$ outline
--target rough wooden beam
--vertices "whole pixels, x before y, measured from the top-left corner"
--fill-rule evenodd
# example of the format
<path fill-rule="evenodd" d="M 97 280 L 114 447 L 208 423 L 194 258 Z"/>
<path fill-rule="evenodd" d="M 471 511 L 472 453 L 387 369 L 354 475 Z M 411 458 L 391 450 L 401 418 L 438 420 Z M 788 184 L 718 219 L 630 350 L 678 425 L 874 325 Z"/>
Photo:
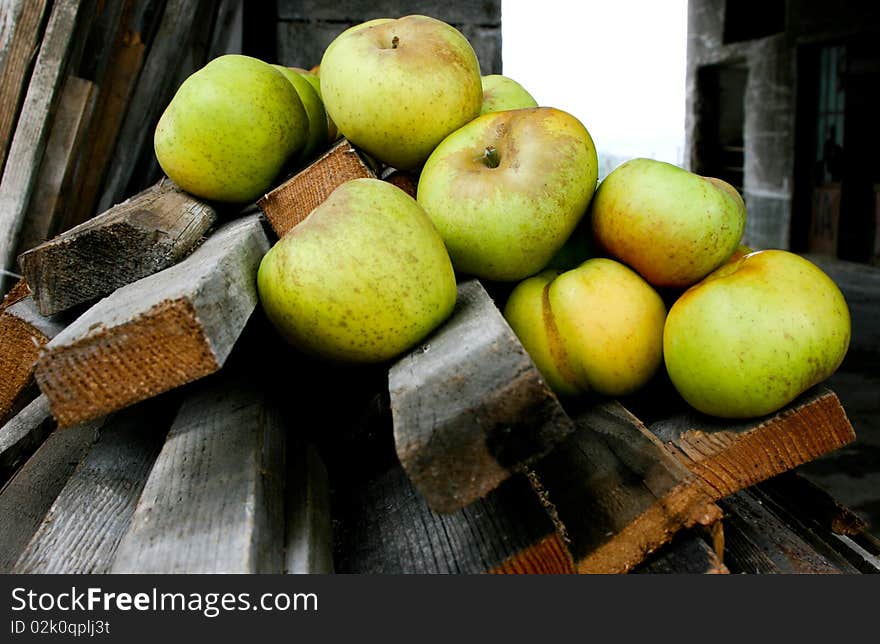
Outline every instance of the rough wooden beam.
<path fill-rule="evenodd" d="M 53 115 L 64 79 L 69 57 L 74 44 L 74 35 L 80 10 L 89 0 L 56 0 L 53 5 L 24 101 L 9 151 L 0 186 L 0 269 L 12 269 L 19 232 L 29 204 L 50 129 Z"/>
<path fill-rule="evenodd" d="M 287 502 L 286 515 L 286 542 L 284 571 L 289 574 L 327 574 L 333 572 L 333 546 L 328 473 L 316 449 L 310 444 L 300 441 L 290 441 L 288 453 L 289 462 L 286 495 Z"/>
<path fill-rule="evenodd" d="M 0 573 L 9 573 L 37 530 L 53 503 L 92 444 L 102 421 L 93 421 L 62 431 L 53 431 L 37 450 L 18 470 L 0 491 Z"/>
<path fill-rule="evenodd" d="M 148 39 L 158 4 L 157 0 L 126 0 L 117 28 L 109 31 L 107 40 L 111 45 L 98 71 L 96 81 L 98 92 L 93 116 L 84 145 L 77 162 L 75 182 L 78 189 L 76 199 L 71 202 L 61 218 L 59 230 L 65 230 L 86 221 L 94 215 L 101 185 L 108 168 L 115 142 L 128 108 L 129 101 L 142 67 Z"/>
<path fill-rule="evenodd" d="M 44 396 L 39 396 L 0 428 L 0 483 L 4 482 L 17 468 L 45 439 L 54 428 L 54 423 L 49 412 L 48 402 Z"/>
<path fill-rule="evenodd" d="M 38 384 L 49 400 L 53 414 L 62 427 L 101 416 L 215 372 L 221 367 L 257 304 L 256 273 L 259 263 L 269 246 L 258 217 L 248 217 L 230 223 L 221 228 L 188 258 L 172 267 L 121 288 L 91 308 L 47 345 L 37 363 L 35 374 Z"/>
<path fill-rule="evenodd" d="M 733 573 L 773 574 L 786 573 L 809 574 L 850 574 L 860 572 L 841 556 L 829 550 L 821 551 L 790 526 L 779 516 L 766 506 L 762 497 L 751 490 L 742 490 L 719 502 L 725 513 L 725 562 Z"/>
<path fill-rule="evenodd" d="M 89 81 L 70 75 L 65 83 L 47 142 L 37 181 L 20 234 L 17 248 L 19 253 L 33 248 L 55 234 L 62 208 L 74 195 L 69 193 L 73 188 L 71 184 L 76 155 L 88 125 L 94 103 L 94 84 Z"/>
<path fill-rule="evenodd" d="M 695 477 L 665 451 L 663 447 L 637 419 L 618 403 L 610 402 L 590 407 L 575 416 L 578 429 L 532 467 L 531 479 L 542 498 L 565 529 L 579 573 L 608 573 L 627 572 L 661 546 L 669 542 L 679 530 L 696 526 L 707 526 L 716 522 L 722 515 Z"/>
<path fill-rule="evenodd" d="M 456 512 L 442 515 L 432 511 L 412 485 L 402 468 L 394 467 L 365 484 L 348 486 L 334 497 L 336 520 L 336 571 L 344 573 L 382 574 L 419 573 L 572 573 L 574 569 L 566 547 L 527 481 L 519 476 L 509 479 L 486 497 Z"/>
<path fill-rule="evenodd" d="M 44 317 L 37 311 L 35 302 L 30 295 L 0 311 L 0 375 L 0 419 L 7 415 L 33 380 L 34 369 L 41 348 L 65 328 L 65 321 L 58 317 Z"/>
<path fill-rule="evenodd" d="M 184 403 L 171 428 L 164 446 L 152 469 L 127 531 L 118 548 L 112 573 L 280 573 L 283 569 L 285 454 L 285 432 L 278 416 L 254 386 L 221 375 L 203 383 Z"/>
<path fill-rule="evenodd" d="M 79 465 L 57 497 L 13 569 L 14 573 L 58 573 L 62 574 L 107 573 L 119 542 L 126 530 L 148 475 L 161 447 L 170 419 L 164 400 L 157 400 L 140 407 L 128 410 L 107 421 L 101 430 L 99 438 Z"/>
<path fill-rule="evenodd" d="M 2 172 L 6 158 L 25 89 L 29 76 L 28 71 L 33 60 L 34 53 L 39 46 L 43 18 L 48 4 L 46 0 L 15 0 L 4 4 L 0 9 L 0 172 Z"/>
<path fill-rule="evenodd" d="M 160 24 L 151 44 L 119 132 L 109 166 L 109 170 L 98 204 L 99 210 L 105 210 L 125 196 L 126 192 L 137 162 L 146 148 L 152 148 L 155 125 L 177 88 L 173 85 L 176 78 L 175 72 L 190 45 L 198 24 L 197 16 L 206 0 L 168 0 L 164 8 Z"/>
<path fill-rule="evenodd" d="M 32 294 L 25 280 L 21 278 L 14 283 L 5 294 L 0 302 L 0 312 L 1 312 L 13 304 Z"/>
<path fill-rule="evenodd" d="M 460 285 L 455 309 L 451 318 L 422 344 L 395 364 L 388 373 L 397 454 L 408 475 L 433 509 L 440 512 L 452 512 L 485 495 L 517 470 L 542 455 L 575 428 L 496 306 L 478 281 L 472 280 Z"/>
<path fill-rule="evenodd" d="M 740 422 L 714 418 L 693 411 L 652 423 L 649 428 L 676 458 L 703 481 L 706 491 L 716 500 L 812 460 L 849 443 L 855 439 L 855 433 L 836 395 L 828 389 L 818 387 L 807 392 L 781 411 L 760 419 Z"/>
<path fill-rule="evenodd" d="M 323 155 L 301 171 L 258 200 L 257 204 L 265 215 L 271 226 L 279 238 L 303 220 L 319 205 L 326 199 L 335 188 L 347 181 L 358 178 L 376 178 L 375 173 L 356 149 L 347 140 L 342 139 Z"/>
<path fill-rule="evenodd" d="M 109 295 L 119 288 L 173 265 L 188 255 L 202 240 L 204 235 L 217 219 L 217 213 L 213 208 L 182 191 L 165 177 L 155 185 L 88 221 L 23 254 L 19 259 L 25 277 L 43 314 L 48 315 Z"/>

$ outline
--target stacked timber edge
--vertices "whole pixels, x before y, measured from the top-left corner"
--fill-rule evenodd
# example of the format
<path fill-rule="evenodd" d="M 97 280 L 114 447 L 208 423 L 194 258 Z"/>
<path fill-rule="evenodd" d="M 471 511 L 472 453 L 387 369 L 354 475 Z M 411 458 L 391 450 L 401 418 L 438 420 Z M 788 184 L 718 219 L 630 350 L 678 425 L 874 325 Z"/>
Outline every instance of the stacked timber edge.
<path fill-rule="evenodd" d="M 172 267 L 121 288 L 91 308 L 46 345 L 36 365 L 35 377 L 60 425 L 66 426 L 96 418 L 210 374 L 220 369 L 257 304 L 256 275 L 259 263 L 269 246 L 259 218 L 252 216 L 233 221 L 221 228 L 188 258 Z"/>

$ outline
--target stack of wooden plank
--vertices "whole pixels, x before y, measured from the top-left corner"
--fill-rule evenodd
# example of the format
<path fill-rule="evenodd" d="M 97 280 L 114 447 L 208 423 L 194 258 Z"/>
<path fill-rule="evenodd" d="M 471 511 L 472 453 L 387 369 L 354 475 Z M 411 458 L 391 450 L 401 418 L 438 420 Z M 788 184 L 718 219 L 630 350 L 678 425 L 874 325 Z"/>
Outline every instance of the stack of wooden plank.
<path fill-rule="evenodd" d="M 152 151 L 152 134 L 159 116 L 183 79 L 218 54 L 240 51 L 240 24 L 241 0 L 123 0 L 106 3 L 98 0 L 10 0 L 0 5 L 0 244 L 0 270 L 16 273 L 15 256 L 78 224 L 154 182 L 160 173 Z"/>
<path fill-rule="evenodd" d="M 164 180 L 21 255 L 24 279 L 7 294 L 0 311 L 0 415 L 0 572 L 449 572 L 578 573 L 878 572 L 880 549 L 860 519 L 790 471 L 855 439 L 853 430 L 834 392 L 816 387 L 776 414 L 747 422 L 723 422 L 690 411 L 662 378 L 631 399 L 560 401 L 548 388 L 499 311 L 503 289 L 474 280 L 462 280 L 455 312 L 432 336 L 391 364 L 351 367 L 321 363 L 284 345 L 260 312 L 255 284 L 258 263 L 273 241 L 304 219 L 337 185 L 354 177 L 386 175 L 343 139 L 305 169 L 285 179 L 258 203 L 228 217 Z"/>

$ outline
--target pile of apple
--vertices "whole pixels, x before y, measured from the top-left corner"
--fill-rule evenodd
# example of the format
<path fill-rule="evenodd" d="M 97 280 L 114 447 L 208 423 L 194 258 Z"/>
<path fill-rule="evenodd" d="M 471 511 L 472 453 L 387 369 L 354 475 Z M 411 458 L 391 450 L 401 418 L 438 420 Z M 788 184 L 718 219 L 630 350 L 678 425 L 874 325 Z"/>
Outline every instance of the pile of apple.
<path fill-rule="evenodd" d="M 219 57 L 185 81 L 161 120 L 155 135 L 156 154 L 165 172 L 184 189 L 209 200 L 249 202 L 263 194 L 284 168 L 304 164 L 338 134 L 387 167 L 419 173 L 417 200 L 386 181 L 361 179 L 345 183 L 267 253 L 259 269 L 258 286 L 263 308 L 282 336 L 301 350 L 337 361 L 386 361 L 415 346 L 451 314 L 456 301 L 456 277 L 472 276 L 491 281 L 516 282 L 503 314 L 551 386 L 563 396 L 589 392 L 619 397 L 643 387 L 664 364 L 676 389 L 695 409 L 721 417 L 749 417 L 773 412 L 838 369 L 849 344 L 849 309 L 836 285 L 810 261 L 781 250 L 752 252 L 740 246 L 747 214 L 743 200 L 732 186 L 652 159 L 635 159 L 622 164 L 597 187 L 597 155 L 588 130 L 570 113 L 538 105 L 522 87 L 505 76 L 481 76 L 475 52 L 461 33 L 443 22 L 424 16 L 373 20 L 344 31 L 326 49 L 317 73 L 275 67 L 244 55 Z"/>

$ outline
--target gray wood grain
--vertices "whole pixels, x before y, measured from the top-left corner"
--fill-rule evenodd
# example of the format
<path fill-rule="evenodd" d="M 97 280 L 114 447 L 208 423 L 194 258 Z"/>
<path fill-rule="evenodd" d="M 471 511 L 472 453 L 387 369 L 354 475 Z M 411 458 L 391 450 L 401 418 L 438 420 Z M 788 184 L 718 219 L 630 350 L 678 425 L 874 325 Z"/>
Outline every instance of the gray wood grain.
<path fill-rule="evenodd" d="M 0 183 L 0 269 L 12 269 L 18 236 L 38 175 L 40 163 L 50 130 L 52 117 L 63 82 L 69 57 L 74 41 L 73 37 L 81 7 L 87 4 L 87 0 L 57 0 L 53 5 L 22 108 Z"/>
<path fill-rule="evenodd" d="M 78 151 L 90 120 L 96 94 L 93 82 L 71 75 L 66 80 L 52 124 L 36 184 L 19 237 L 17 248 L 19 254 L 36 246 L 45 241 L 55 233 L 60 215 L 65 203 L 74 197 L 71 185 Z"/>
<path fill-rule="evenodd" d="M 117 138 L 101 197 L 98 202 L 99 212 L 107 209 L 124 197 L 138 160 L 147 146 L 152 147 L 153 132 L 159 117 L 176 89 L 173 84 L 177 75 L 172 71 L 177 69 L 182 55 L 189 46 L 200 8 L 204 1 L 184 0 L 167 0 L 161 21 L 146 58 Z"/>
<path fill-rule="evenodd" d="M 42 314 L 49 315 L 110 294 L 117 289 L 175 264 L 190 253 L 217 219 L 217 213 L 213 208 L 182 191 L 165 177 L 160 182 L 88 221 L 24 253 L 18 260 Z"/>
<path fill-rule="evenodd" d="M 514 471 L 541 456 L 572 431 L 573 425 L 526 352 L 481 284 L 474 280 L 459 285 L 457 304 L 451 318 L 422 344 L 395 364 L 388 373 L 396 449 L 403 467 L 434 511 L 449 512 L 465 506 L 494 489 Z"/>
<path fill-rule="evenodd" d="M 53 414 L 62 427 L 100 416 L 215 372 L 221 367 L 257 304 L 256 275 L 259 264 L 269 245 L 258 217 L 248 217 L 231 222 L 220 229 L 189 257 L 172 267 L 121 288 L 89 309 L 47 345 L 36 365 L 35 376 L 39 386 L 49 399 Z"/>
<path fill-rule="evenodd" d="M 147 477 L 159 451 L 168 428 L 167 419 L 159 404 L 148 404 L 124 412 L 107 421 L 101 429 L 99 437 L 56 498 L 37 531 L 19 558 L 13 569 L 14 573 L 59 573 L 64 574 L 107 573 L 119 542 L 126 530 Z"/>
<path fill-rule="evenodd" d="M 5 481 L 15 470 L 22 461 L 41 444 L 54 428 L 54 423 L 49 412 L 48 402 L 44 396 L 39 396 L 0 428 L 0 481 Z"/>
<path fill-rule="evenodd" d="M 52 432 L 41 446 L 19 469 L 0 491 L 0 573 L 9 573 L 41 524 L 46 514 L 78 465 L 91 446 L 102 420 L 79 425 L 65 430 Z"/>
<path fill-rule="evenodd" d="M 662 545 L 667 544 L 679 530 L 700 525 L 711 525 L 721 517 L 720 511 L 703 489 L 700 480 L 672 457 L 649 431 L 619 403 L 609 402 L 588 407 L 574 416 L 578 429 L 532 467 L 531 481 L 566 531 L 579 572 L 613 573 L 629 571 Z"/>
<path fill-rule="evenodd" d="M 184 402 L 146 484 L 128 530 L 118 549 L 112 571 L 116 573 L 280 573 L 283 569 L 284 533 L 285 433 L 278 415 L 255 388 L 242 381 L 214 378 L 206 382 Z"/>
<path fill-rule="evenodd" d="M 289 574 L 328 574 L 333 572 L 333 547 L 329 484 L 327 471 L 316 449 L 310 444 L 298 440 L 292 441 L 288 453 L 289 463 L 286 496 L 287 501 L 286 524 L 285 572 Z"/>
<path fill-rule="evenodd" d="M 703 537 L 698 530 L 689 530 L 649 558 L 645 563 L 636 568 L 633 572 L 637 574 L 729 574 L 729 570 L 715 551 Z"/>

